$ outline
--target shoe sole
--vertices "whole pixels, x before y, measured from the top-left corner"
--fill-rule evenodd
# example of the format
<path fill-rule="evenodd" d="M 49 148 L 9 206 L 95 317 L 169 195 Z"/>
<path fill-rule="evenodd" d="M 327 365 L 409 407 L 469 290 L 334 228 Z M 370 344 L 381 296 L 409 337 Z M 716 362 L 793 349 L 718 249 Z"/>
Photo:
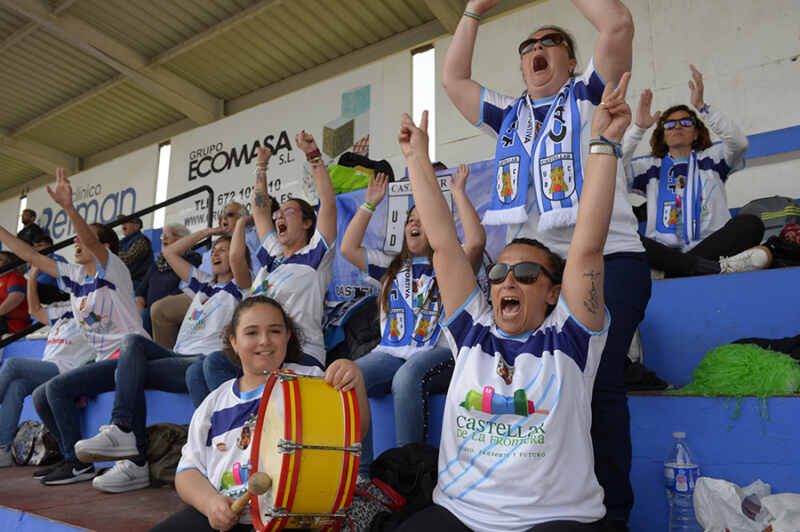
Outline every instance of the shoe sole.
<path fill-rule="evenodd" d="M 47 485 L 53 486 L 58 485 L 65 485 L 91 480 L 97 475 L 94 471 L 90 473 L 83 473 L 70 478 L 47 481 L 42 480 L 42 484 Z"/>
<path fill-rule="evenodd" d="M 75 450 L 77 459 L 84 463 L 92 463 L 110 461 L 114 461 L 133 458 L 139 456 L 138 448 L 131 451 L 130 449 L 121 449 L 109 452 L 109 449 L 101 450 L 96 450 L 81 448 L 76 445 Z"/>
<path fill-rule="evenodd" d="M 115 485 L 99 485 L 100 483 L 93 482 L 93 487 L 99 491 L 110 493 L 120 493 L 142 489 L 149 488 L 150 486 L 150 480 L 148 479 L 135 483 L 129 483 L 122 485 L 121 484 Z M 96 477 L 97 480 L 103 477 L 101 477 Z"/>

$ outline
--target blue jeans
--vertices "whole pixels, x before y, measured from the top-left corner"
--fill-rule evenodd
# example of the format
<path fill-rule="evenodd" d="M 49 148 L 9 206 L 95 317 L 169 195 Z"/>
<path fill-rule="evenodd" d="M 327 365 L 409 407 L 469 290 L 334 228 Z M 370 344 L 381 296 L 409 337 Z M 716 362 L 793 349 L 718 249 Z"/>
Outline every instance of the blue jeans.
<path fill-rule="evenodd" d="M 227 356 L 221 351 L 216 351 L 195 361 L 186 372 L 186 383 L 194 406 L 198 407 L 209 393 L 228 380 L 239 377 L 243 374 L 241 369 L 228 360 Z"/>
<path fill-rule="evenodd" d="M 0 448 L 8 450 L 12 444 L 23 406 L 24 399 L 33 392 L 36 387 L 57 376 L 59 371 L 55 363 L 25 358 L 12 358 L 4 362 L 0 370 Z"/>
<path fill-rule="evenodd" d="M 114 390 L 114 376 L 118 360 L 105 360 L 92 363 L 58 375 L 35 389 L 32 396 L 35 407 L 40 418 L 49 431 L 58 439 L 60 449 L 65 460 L 75 462 L 74 444 L 81 439 L 80 418 L 76 400 L 81 397 L 94 397 L 98 394 Z"/>
<path fill-rule="evenodd" d="M 406 360 L 382 352 L 379 345 L 375 350 L 356 361 L 363 374 L 368 396 L 375 397 L 392 393 L 395 415 L 396 446 L 400 446 L 416 442 L 424 442 L 427 435 L 427 399 L 431 393 L 442 393 L 447 391 L 454 367 L 454 359 L 449 348 L 437 347 L 418 351 Z M 368 433 L 363 437 L 361 459 L 359 469 L 361 474 L 368 474 L 373 458 L 372 435 Z"/>
<path fill-rule="evenodd" d="M 116 390 L 114 406 L 112 412 L 112 423 L 132 430 L 135 436 L 140 454 L 139 459 L 144 459 L 146 455 L 146 410 L 145 389 L 152 389 L 176 393 L 187 393 L 187 389 L 185 375 L 188 367 L 200 357 L 182 355 L 166 349 L 146 337 L 139 335 L 127 335 L 122 342 L 116 373 Z"/>
<path fill-rule="evenodd" d="M 632 454 L 630 430 L 630 421 L 624 377 L 627 355 L 635 331 L 642 319 L 651 293 L 650 267 L 645 253 L 619 253 L 605 256 L 604 292 L 606 305 L 611 315 L 611 324 L 595 382 L 592 401 L 592 422 L 591 433 L 594 450 L 595 473 L 605 493 L 604 502 L 609 520 L 627 521 L 633 505 L 633 492 L 630 477 Z"/>

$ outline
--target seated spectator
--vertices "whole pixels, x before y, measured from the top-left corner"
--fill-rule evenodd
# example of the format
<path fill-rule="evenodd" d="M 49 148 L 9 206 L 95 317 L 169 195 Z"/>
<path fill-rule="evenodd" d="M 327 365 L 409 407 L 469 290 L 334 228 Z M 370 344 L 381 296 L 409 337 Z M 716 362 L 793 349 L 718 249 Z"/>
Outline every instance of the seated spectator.
<path fill-rule="evenodd" d="M 592 117 L 590 149 L 586 159 L 581 202 L 562 277 L 562 260 L 540 242 L 525 238 L 511 241 L 488 270 L 492 306 L 483 298 L 471 265 L 458 240 L 455 225 L 428 157 L 427 111 L 417 127 L 405 114 L 399 136 L 400 148 L 407 161 L 414 200 L 433 251 L 433 260 L 446 317 L 443 327 L 457 359 L 444 410 L 437 483 L 431 505 L 402 522 L 397 532 L 493 530 L 524 531 L 603 531 L 604 494 L 595 474 L 590 428 L 592 391 L 611 320 L 605 304 L 603 251 L 613 210 L 617 163 L 615 148 L 630 121 L 630 110 L 623 99 L 630 77 L 626 72 L 615 91 L 609 82 Z M 522 431 L 512 436 L 508 429 Z"/>
<path fill-rule="evenodd" d="M 702 74 L 692 65 L 692 80 L 689 84 L 693 109 L 685 105 L 676 105 L 661 113 L 651 114 L 652 92 L 648 89 L 642 92 L 634 126 L 630 127 L 623 140 L 623 164 L 633 191 L 647 197 L 647 219 L 646 234 L 642 239 L 652 269 L 664 271 L 665 277 L 675 277 L 748 271 L 769 267 L 772 259 L 770 248 L 760 245 L 765 227 L 758 217 L 750 215 L 730 216 L 724 186 L 730 174 L 744 167 L 748 141 L 743 131 L 720 111 L 705 102 Z M 649 156 L 631 158 L 647 129 L 653 125 L 657 124 L 650 140 L 652 151 Z M 712 143 L 704 121 L 721 139 L 720 143 Z"/>
<path fill-rule="evenodd" d="M 149 269 L 153 262 L 153 256 L 152 245 L 148 237 L 141 232 L 143 225 L 141 219 L 137 217 L 133 217 L 121 225 L 124 237 L 120 242 L 120 249 L 119 256 L 129 269 L 135 290 L 136 290 Z M 118 218 L 126 218 L 123 214 Z"/>
<path fill-rule="evenodd" d="M 0 274 L 0 335 L 17 333 L 29 327 L 31 323 L 25 296 L 26 284 L 24 276 L 16 270 L 13 269 Z M 12 253 L 7 251 L 0 251 L 0 268 L 17 260 L 16 256 Z"/>
<path fill-rule="evenodd" d="M 153 338 L 155 342 L 167 349 L 173 348 L 184 316 L 192 300 L 183 294 L 165 296 L 155 302 L 150 309 Z M 218 218 L 219 234 L 232 235 L 236 222 L 243 214 L 242 205 L 236 202 L 232 202 L 223 207 Z M 256 264 L 257 257 L 256 255 L 260 244 L 258 235 L 253 227 L 248 227 L 246 234 L 246 240 L 250 255 L 251 264 Z M 202 254 L 202 260 L 199 270 L 211 275 L 211 249 Z"/>
<path fill-rule="evenodd" d="M 21 221 L 24 227 L 17 233 L 17 237 L 30 245 L 31 245 L 40 237 L 47 234 L 39 225 L 35 223 L 37 213 L 31 209 L 24 209 L 21 215 Z"/>
<path fill-rule="evenodd" d="M 58 283 L 56 278 L 41 270 L 36 280 L 38 288 L 38 294 L 40 302 L 46 305 L 54 302 L 65 301 L 69 301 L 69 294 L 58 289 Z M 52 238 L 47 235 L 43 234 L 36 239 L 33 243 L 33 248 L 41 253 L 54 245 Z M 54 261 L 65 263 L 69 262 L 63 256 L 55 252 L 46 255 Z"/>
<path fill-rule="evenodd" d="M 57 440 L 65 461 L 33 473 L 46 485 L 68 484 L 93 478 L 96 473 L 92 465 L 79 462 L 75 457 L 73 446 L 80 438 L 80 419 L 76 399 L 84 396 L 93 397 L 100 393 L 113 389 L 116 360 L 110 358 L 120 347 L 123 337 L 129 334 L 145 334 L 133 295 L 133 287 L 128 269 L 115 253 L 118 249 L 119 240 L 115 231 L 101 224 L 88 225 L 73 206 L 73 191 L 63 169 L 58 168 L 55 187 L 47 187 L 49 195 L 64 210 L 76 232 L 74 264 L 59 263 L 41 254 L 0 226 L 0 241 L 24 260 L 58 279 L 59 287 L 69 293 L 74 318 L 86 340 L 96 353 L 96 362 L 60 374 L 34 389 L 33 401 L 40 419 Z M 98 377 L 98 368 L 104 373 Z"/>
<path fill-rule="evenodd" d="M 136 290 L 136 302 L 142 313 L 143 326 L 148 333 L 152 333 L 150 310 L 151 305 L 157 301 L 167 296 L 184 294 L 179 286 L 180 280 L 165 258 L 163 250 L 176 241 L 188 235 L 189 231 L 184 225 L 177 223 L 165 225 L 161 235 L 162 251 L 156 258 Z M 189 249 L 182 257 L 193 266 L 198 267 L 201 261 L 201 255 Z"/>
<path fill-rule="evenodd" d="M 27 286 L 27 296 L 30 315 L 39 321 L 51 325 L 42 359 L 38 360 L 22 357 L 13 358 L 5 361 L 0 368 L 0 467 L 9 467 L 13 464 L 10 450 L 17 427 L 25 398 L 33 392 L 35 388 L 59 374 L 83 365 L 94 360 L 95 354 L 80 331 L 80 326 L 74 318 L 70 305 L 66 303 L 55 304 L 45 308 L 41 306 L 37 288 L 37 277 L 40 273 L 37 267 L 33 266 L 28 273 Z"/>
<path fill-rule="evenodd" d="M 101 461 L 118 460 L 111 469 L 93 480 L 93 486 L 100 491 L 115 493 L 131 491 L 149 486 L 149 468 L 147 463 L 146 414 L 145 388 L 178 393 L 187 393 L 186 370 L 192 362 L 210 352 L 223 350 L 222 331 L 229 322 L 242 295 L 231 273 L 229 258 L 230 237 L 224 234 L 216 240 L 212 249 L 212 274 L 203 273 L 182 257 L 194 245 L 222 230 L 218 228 L 202 230 L 184 237 L 164 249 L 164 257 L 182 281 L 181 286 L 193 299 L 182 323 L 174 351 L 167 350 L 145 336 L 129 335 L 123 339 L 115 375 L 115 401 L 110 424 L 102 426 L 96 436 L 75 443 L 75 454 L 79 460 L 86 463 Z"/>
<path fill-rule="evenodd" d="M 401 254 L 388 255 L 377 249 L 364 248 L 362 243 L 374 209 L 385 197 L 388 179 L 383 173 L 369 181 L 364 202 L 352 219 L 343 237 L 340 250 L 343 256 L 365 274 L 380 284 L 379 306 L 382 335 L 380 344 L 371 352 L 356 361 L 363 374 L 368 396 L 381 396 L 391 393 L 394 401 L 396 446 L 426 441 L 426 399 L 431 393 L 446 393 L 454 365 L 454 358 L 446 339 L 440 332 L 441 303 L 436 274 L 431 264 L 432 250 L 416 209 L 411 208 L 406 219 Z M 464 229 L 464 252 L 475 269 L 481 265 L 486 237 L 478 215 L 465 192 L 469 169 L 461 164 L 451 185 L 452 196 Z M 371 434 L 365 434 L 359 467 L 361 475 L 368 476 L 373 459 Z"/>
<path fill-rule="evenodd" d="M 260 267 L 254 279 L 247 261 L 244 233 L 246 220 L 241 218 L 236 225 L 231 247 L 231 267 L 238 285 L 244 289 L 249 288 L 249 296 L 264 294 L 278 301 L 286 310 L 300 332 L 301 349 L 307 357 L 304 363 L 316 363 L 324 368 L 326 355 L 322 328 L 325 294 L 332 277 L 336 235 L 336 202 L 331 181 L 314 137 L 302 130 L 295 138 L 296 144 L 310 162 L 320 203 L 319 213 L 307 202 L 299 198 L 292 198 L 286 201 L 274 213 L 267 192 L 267 164 L 272 152 L 259 147 L 256 168 L 256 180 L 251 201 L 251 210 L 259 236 L 263 238 L 258 254 Z M 239 375 L 239 370 L 222 352 L 215 352 L 204 359 L 202 370 L 203 380 L 197 376 L 198 368 L 194 366 L 187 372 L 190 388 L 200 386 L 204 379 L 207 389 L 190 390 L 194 402 L 224 382 Z"/>
<path fill-rule="evenodd" d="M 337 359 L 324 374 L 316 365 L 306 366 L 299 363 L 302 355 L 296 330 L 287 314 L 276 301 L 264 296 L 255 296 L 239 304 L 224 334 L 226 353 L 243 368 L 243 376 L 224 383 L 203 401 L 192 417 L 187 443 L 183 448 L 175 479 L 176 490 L 188 507 L 177 512 L 150 530 L 156 532 L 171 532 L 177 530 L 207 531 L 218 530 L 248 531 L 252 529 L 249 507 L 237 515 L 229 509 L 235 499 L 247 492 L 247 484 L 236 474 L 232 482 L 225 481 L 232 469 L 250 470 L 251 439 L 240 438 L 244 428 L 254 430 L 266 381 L 271 371 L 282 368 L 304 375 L 323 376 L 328 384 L 344 391 L 355 389 L 359 405 L 361 434 L 365 433 L 370 422 L 369 407 L 361 373 L 351 360 Z"/>

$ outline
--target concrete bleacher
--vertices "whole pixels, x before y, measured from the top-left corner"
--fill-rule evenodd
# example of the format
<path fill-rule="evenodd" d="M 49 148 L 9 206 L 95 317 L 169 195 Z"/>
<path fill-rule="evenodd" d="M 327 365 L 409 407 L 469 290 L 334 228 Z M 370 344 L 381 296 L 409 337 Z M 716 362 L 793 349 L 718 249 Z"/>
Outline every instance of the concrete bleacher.
<path fill-rule="evenodd" d="M 766 402 L 766 416 L 760 399 L 746 398 L 741 403 L 741 415 L 734 419 L 734 401 L 724 398 L 685 397 L 660 394 L 630 394 L 633 459 L 632 477 L 636 498 L 630 530 L 639 531 L 664 529 L 667 521 L 667 510 L 662 485 L 662 463 L 671 443 L 671 432 L 679 430 L 687 432 L 689 444 L 704 474 L 746 484 L 758 478 L 772 484 L 774 491 L 800 492 L 800 455 L 787 451 L 800 444 L 800 426 L 796 422 L 800 407 L 800 396 L 770 398 Z M 681 385 L 689 383 L 691 372 L 710 348 L 744 337 L 782 337 L 798 334 L 797 303 L 800 267 L 757 272 L 654 281 L 651 300 L 641 330 L 645 364 L 671 383 Z M 193 411 L 188 396 L 148 390 L 148 424 L 166 421 L 188 424 Z M 371 400 L 375 455 L 393 446 L 394 440 L 393 406 L 391 396 Z M 105 393 L 90 401 L 82 416 L 82 427 L 85 435 L 92 435 L 100 425 L 108 423 L 113 402 L 113 393 Z M 4 358 L 19 356 L 40 357 L 44 340 L 24 340 L 6 347 Z M 444 396 L 432 396 L 430 402 L 431 417 L 429 443 L 438 445 Z M 36 418 L 29 398 L 22 418 Z"/>

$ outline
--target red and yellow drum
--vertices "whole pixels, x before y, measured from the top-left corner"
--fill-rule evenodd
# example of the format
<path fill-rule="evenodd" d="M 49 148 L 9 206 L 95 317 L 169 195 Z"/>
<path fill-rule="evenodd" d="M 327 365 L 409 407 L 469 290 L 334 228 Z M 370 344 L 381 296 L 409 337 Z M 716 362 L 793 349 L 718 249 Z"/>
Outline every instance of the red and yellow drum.
<path fill-rule="evenodd" d="M 275 371 L 269 377 L 261 401 L 251 454 L 252 472 L 265 472 L 272 480 L 271 491 L 260 497 L 251 496 L 251 513 L 254 526 L 258 531 L 275 531 L 287 528 L 320 528 L 334 531 L 342 525 L 345 511 L 351 503 L 356 483 L 361 443 L 359 408 L 355 391 L 339 392 L 319 378 L 303 376 L 283 371 Z"/>

